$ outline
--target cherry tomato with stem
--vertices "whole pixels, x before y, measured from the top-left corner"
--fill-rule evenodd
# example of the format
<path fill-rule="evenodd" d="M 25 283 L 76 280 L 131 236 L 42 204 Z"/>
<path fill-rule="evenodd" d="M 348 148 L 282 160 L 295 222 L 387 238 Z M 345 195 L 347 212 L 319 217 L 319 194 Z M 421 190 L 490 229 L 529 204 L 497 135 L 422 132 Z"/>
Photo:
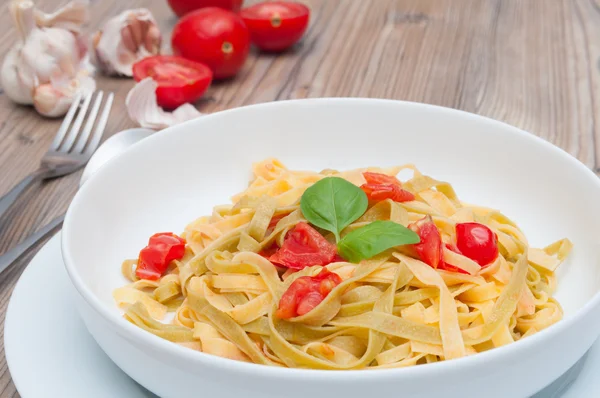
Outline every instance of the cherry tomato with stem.
<path fill-rule="evenodd" d="M 300 40 L 308 27 L 310 15 L 310 9 L 303 4 L 294 2 L 272 1 L 255 4 L 241 10 L 240 14 L 250 31 L 252 42 L 262 50 L 269 51 L 281 51 L 290 47 Z"/>
<path fill-rule="evenodd" d="M 169 5 L 178 17 L 181 17 L 190 12 L 207 7 L 218 7 L 235 12 L 239 11 L 243 3 L 243 0 L 168 0 Z"/>
<path fill-rule="evenodd" d="M 250 45 L 250 34 L 241 17 L 230 11 L 215 7 L 208 7 L 191 12 L 178 21 L 173 30 L 171 42 L 174 53 L 188 59 L 206 64 L 213 72 L 215 78 L 220 79 L 232 77 L 241 69 L 248 56 Z"/>
<path fill-rule="evenodd" d="M 139 82 L 147 77 L 151 77 L 158 85 L 156 92 L 158 105 L 167 109 L 173 109 L 185 103 L 192 103 L 199 99 L 206 91 L 210 85 L 212 80 L 213 73 L 206 65 L 175 56 L 158 55 L 145 58 L 139 61 L 133 65 L 133 75 L 135 80 Z"/>

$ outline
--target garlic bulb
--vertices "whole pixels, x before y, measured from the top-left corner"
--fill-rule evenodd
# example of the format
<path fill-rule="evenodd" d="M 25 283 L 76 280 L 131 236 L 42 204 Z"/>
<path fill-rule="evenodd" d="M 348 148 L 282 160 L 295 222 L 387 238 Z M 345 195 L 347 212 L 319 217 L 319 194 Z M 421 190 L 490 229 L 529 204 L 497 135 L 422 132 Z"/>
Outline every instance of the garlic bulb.
<path fill-rule="evenodd" d="M 172 112 L 168 112 L 159 107 L 157 103 L 156 93 L 157 83 L 149 77 L 136 84 L 129 92 L 126 99 L 126 106 L 131 119 L 142 127 L 158 130 L 164 128 L 196 118 L 203 115 L 194 106 L 188 103 L 182 105 Z"/>
<path fill-rule="evenodd" d="M 53 13 L 47 14 L 37 9 L 31 0 L 10 0 L 9 9 L 18 32 L 19 41 L 10 49 L 4 60 L 0 73 L 3 88 L 8 97 L 19 104 L 33 104 L 36 110 L 43 115 L 53 117 L 64 115 L 68 109 L 75 94 L 81 91 L 85 93 L 92 92 L 95 88 L 93 77 L 93 68 L 88 60 L 85 42 L 79 33 L 81 26 L 88 20 L 88 0 L 75 0 Z"/>
<path fill-rule="evenodd" d="M 92 40 L 94 63 L 107 74 L 114 74 L 132 76 L 132 67 L 134 63 L 148 56 L 159 54 L 162 37 L 155 20 L 150 11 L 142 8 L 142 9 L 127 10 L 107 22 L 102 29 L 94 34 Z"/>

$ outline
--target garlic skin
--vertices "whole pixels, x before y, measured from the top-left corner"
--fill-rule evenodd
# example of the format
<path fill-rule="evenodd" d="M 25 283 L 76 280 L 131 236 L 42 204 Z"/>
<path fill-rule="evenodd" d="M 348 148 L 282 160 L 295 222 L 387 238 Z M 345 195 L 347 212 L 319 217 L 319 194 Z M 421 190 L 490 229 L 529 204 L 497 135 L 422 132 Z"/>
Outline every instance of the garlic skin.
<path fill-rule="evenodd" d="M 128 94 L 126 100 L 126 106 L 130 119 L 143 127 L 158 130 L 193 119 L 203 115 L 192 105 L 187 103 L 180 106 L 172 112 L 168 112 L 159 107 L 157 103 L 156 92 L 158 85 L 152 78 L 147 77 L 135 85 Z"/>
<path fill-rule="evenodd" d="M 106 74 L 115 75 L 132 76 L 132 65 L 138 61 L 149 56 L 159 54 L 162 40 L 162 35 L 153 16 L 148 9 L 142 8 L 138 9 L 127 10 L 109 20 L 103 27 L 92 36 L 93 58 L 94 64 Z"/>
<path fill-rule="evenodd" d="M 64 115 L 78 92 L 85 94 L 93 92 L 95 85 L 93 77 L 93 68 L 89 62 L 85 42 L 79 33 L 81 26 L 88 20 L 88 0 L 75 0 L 51 14 L 47 14 L 37 9 L 31 0 L 12 0 L 8 6 L 18 32 L 19 40 L 9 51 L 0 70 L 0 77 L 5 93 L 15 102 L 34 106 L 37 111 L 44 116 L 55 117 Z"/>

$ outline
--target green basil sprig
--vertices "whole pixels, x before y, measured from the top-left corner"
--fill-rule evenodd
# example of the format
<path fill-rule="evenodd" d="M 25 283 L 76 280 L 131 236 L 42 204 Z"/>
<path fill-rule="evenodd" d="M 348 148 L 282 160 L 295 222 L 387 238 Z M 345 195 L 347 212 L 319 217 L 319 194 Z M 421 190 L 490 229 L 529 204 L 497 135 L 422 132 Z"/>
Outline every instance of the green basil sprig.
<path fill-rule="evenodd" d="M 311 224 L 331 232 L 335 235 L 336 241 L 340 241 L 340 232 L 367 211 L 368 201 L 366 194 L 357 186 L 339 177 L 327 177 L 314 184 L 305 191 L 301 198 L 300 207 L 304 216 Z"/>
<path fill-rule="evenodd" d="M 357 263 L 365 259 L 371 258 L 380 253 L 393 247 L 401 245 L 420 243 L 418 234 L 402 225 L 392 221 L 375 221 L 365 226 L 357 229 L 344 236 L 338 243 L 338 251 L 341 256 L 350 262 Z"/>
<path fill-rule="evenodd" d="M 415 232 L 393 221 L 376 221 L 355 230 L 340 238 L 341 231 L 364 214 L 368 207 L 368 199 L 364 191 L 355 185 L 339 177 L 327 177 L 314 184 L 306 190 L 301 199 L 300 206 L 303 215 L 311 224 L 331 232 L 335 235 L 339 254 L 347 260 L 356 263 L 374 256 L 393 247 L 402 245 L 419 243 L 420 239 Z"/>

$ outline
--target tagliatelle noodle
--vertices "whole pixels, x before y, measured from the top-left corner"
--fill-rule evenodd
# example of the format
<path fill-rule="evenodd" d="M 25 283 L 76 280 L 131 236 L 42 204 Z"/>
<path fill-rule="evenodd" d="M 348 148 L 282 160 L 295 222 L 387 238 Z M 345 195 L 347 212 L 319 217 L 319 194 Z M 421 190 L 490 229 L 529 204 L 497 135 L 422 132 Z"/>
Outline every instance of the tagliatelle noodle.
<path fill-rule="evenodd" d="M 498 211 L 461 202 L 450 184 L 423 175 L 412 165 L 383 168 L 369 168 L 340 172 L 333 170 L 318 172 L 289 170 L 277 159 L 267 159 L 253 166 L 254 178 L 245 191 L 233 197 L 233 204 L 215 207 L 212 215 L 199 218 L 187 225 L 181 236 L 186 239 L 186 254 L 173 262 L 159 281 L 139 280 L 135 274 L 136 260 L 124 260 L 121 273 L 132 283 L 114 290 L 114 298 L 127 320 L 153 334 L 192 349 L 226 358 L 272 366 L 336 370 L 404 367 L 458 358 L 504 345 L 532 335 L 562 319 L 562 308 L 552 297 L 557 285 L 554 272 L 570 252 L 572 245 L 568 239 L 562 239 L 541 249 L 531 248 L 524 234 L 516 224 Z M 480 222 L 498 235 L 499 257 L 484 268 L 467 257 L 448 249 L 444 250 L 444 261 L 465 272 L 453 272 L 433 268 L 418 259 L 409 247 L 397 247 L 358 264 L 340 261 L 327 265 L 328 270 L 338 274 L 342 280 L 316 307 L 304 315 L 285 320 L 276 316 L 279 300 L 288 287 L 301 276 L 316 276 L 323 268 L 315 265 L 296 272 L 276 267 L 259 253 L 273 244 L 282 245 L 288 231 L 304 220 L 299 207 L 300 197 L 307 188 L 324 177 L 338 176 L 358 185 L 365 183 L 362 172 L 370 171 L 394 176 L 405 169 L 414 175 L 401 186 L 416 196 L 414 201 L 398 203 L 388 199 L 371 205 L 361 217 L 341 232 L 342 236 L 373 221 L 390 220 L 405 226 L 429 214 L 440 231 L 444 243 L 456 243 L 455 225 L 462 222 Z M 172 320 L 167 321 L 166 313 L 174 313 Z"/>

